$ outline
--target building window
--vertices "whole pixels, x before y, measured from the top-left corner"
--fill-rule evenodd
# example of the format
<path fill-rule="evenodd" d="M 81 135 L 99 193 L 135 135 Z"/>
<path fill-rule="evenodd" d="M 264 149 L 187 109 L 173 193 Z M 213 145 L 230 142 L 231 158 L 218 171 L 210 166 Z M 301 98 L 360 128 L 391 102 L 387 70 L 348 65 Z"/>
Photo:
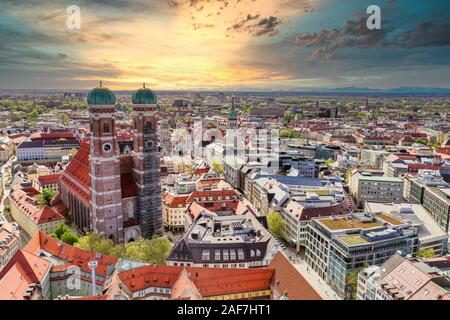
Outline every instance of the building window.
<path fill-rule="evenodd" d="M 244 258 L 244 253 L 243 249 L 238 249 L 238 256 L 239 260 L 243 260 Z"/>
<path fill-rule="evenodd" d="M 224 249 L 223 252 L 223 260 L 229 260 L 229 253 L 228 249 Z"/>
<path fill-rule="evenodd" d="M 221 258 L 220 250 L 215 250 L 215 260 L 220 260 Z"/>
<path fill-rule="evenodd" d="M 109 123 L 105 122 L 103 125 L 103 133 L 110 133 L 110 128 Z"/>
<path fill-rule="evenodd" d="M 236 253 L 235 249 L 230 249 L 230 260 L 236 260 Z"/>
<path fill-rule="evenodd" d="M 210 260 L 210 251 L 208 250 L 202 250 L 202 260 Z"/>

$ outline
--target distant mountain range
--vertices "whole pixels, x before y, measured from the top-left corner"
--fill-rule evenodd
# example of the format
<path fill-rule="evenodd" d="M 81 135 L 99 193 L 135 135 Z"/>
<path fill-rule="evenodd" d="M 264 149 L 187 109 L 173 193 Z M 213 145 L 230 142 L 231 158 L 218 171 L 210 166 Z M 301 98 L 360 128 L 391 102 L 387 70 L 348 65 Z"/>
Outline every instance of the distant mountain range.
<path fill-rule="evenodd" d="M 388 88 L 384 89 L 378 88 L 352 87 L 338 87 L 334 88 L 314 87 L 297 87 L 299 88 L 281 89 L 253 88 L 239 88 L 217 89 L 200 89 L 202 88 L 187 90 L 154 90 L 159 93 L 185 93 L 200 92 L 216 93 L 220 92 L 229 93 L 247 93 L 272 94 L 276 93 L 285 94 L 293 93 L 316 94 L 322 95 L 331 94 L 338 94 L 349 95 L 354 94 L 358 95 L 371 94 L 384 94 L 388 95 L 391 94 L 398 95 L 396 94 L 421 95 L 450 95 L 450 88 L 426 87 L 408 87 Z M 0 93 L 12 92 L 31 93 L 42 93 L 75 92 L 88 92 L 88 90 L 76 89 L 0 89 Z M 113 90 L 117 93 L 122 94 L 129 94 L 134 90 Z"/>
<path fill-rule="evenodd" d="M 395 93 L 403 94 L 407 93 L 414 94 L 450 94 L 450 88 L 423 87 L 402 87 L 385 89 L 373 88 L 349 87 L 342 87 L 340 88 L 299 88 L 291 91 L 308 92 L 333 93 L 356 93 L 389 94 L 397 94 Z"/>

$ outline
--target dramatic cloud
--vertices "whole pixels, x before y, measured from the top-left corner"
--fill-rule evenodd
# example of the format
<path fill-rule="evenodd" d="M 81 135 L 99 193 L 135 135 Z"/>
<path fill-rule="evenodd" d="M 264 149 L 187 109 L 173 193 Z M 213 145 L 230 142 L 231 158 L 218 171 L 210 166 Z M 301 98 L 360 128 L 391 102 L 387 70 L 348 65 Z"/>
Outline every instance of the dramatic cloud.
<path fill-rule="evenodd" d="M 300 86 L 336 86 L 343 85 L 398 86 L 412 84 L 420 79 L 422 85 L 449 86 L 450 62 L 449 54 L 450 4 L 445 0 L 425 1 L 417 0 L 379 0 L 382 11 L 382 30 L 369 30 L 366 26 L 366 8 L 373 2 L 369 0 L 340 0 L 338 4 L 333 0 L 80 0 L 75 2 L 81 7 L 82 17 L 81 30 L 67 30 L 66 25 L 66 6 L 72 3 L 55 0 L 2 0 L 0 11 L 0 87 L 47 87 L 88 88 L 103 79 L 111 88 L 133 88 L 144 81 L 156 89 L 234 88 L 294 88 Z"/>
<path fill-rule="evenodd" d="M 398 38 L 399 45 L 403 46 L 407 48 L 426 47 L 437 46 L 441 47 L 450 45 L 450 22 L 438 22 L 429 21 L 425 22 L 419 22 L 414 29 L 401 33 Z"/>

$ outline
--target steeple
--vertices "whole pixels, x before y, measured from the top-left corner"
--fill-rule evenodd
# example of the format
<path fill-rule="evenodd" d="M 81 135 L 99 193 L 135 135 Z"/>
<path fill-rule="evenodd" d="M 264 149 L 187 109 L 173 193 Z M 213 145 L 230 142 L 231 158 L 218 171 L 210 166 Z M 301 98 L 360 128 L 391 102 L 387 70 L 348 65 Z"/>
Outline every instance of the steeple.
<path fill-rule="evenodd" d="M 102 82 L 100 82 L 100 87 L 94 89 L 89 92 L 87 99 L 89 107 L 90 127 L 90 153 L 89 155 L 91 195 L 91 214 L 92 228 L 94 232 L 99 233 L 102 237 L 111 239 L 116 243 L 123 243 L 124 239 L 123 226 L 121 188 L 121 184 L 117 182 L 117 177 L 120 176 L 120 152 L 118 146 L 115 125 L 115 108 L 116 98 L 113 92 L 107 88 L 102 86 Z"/>
<path fill-rule="evenodd" d="M 160 173 L 160 157 L 158 149 L 156 130 L 156 105 L 157 97 L 153 91 L 145 87 L 145 83 L 143 83 L 143 87 L 134 92 L 132 97 L 133 107 L 132 118 L 133 116 L 134 136 L 133 161 L 134 165 L 134 179 L 139 189 L 138 208 L 138 212 L 137 219 L 141 227 L 142 237 L 147 238 L 161 234 L 162 228 L 161 194 Z"/>
<path fill-rule="evenodd" d="M 237 119 L 238 121 L 237 113 L 235 105 L 235 98 L 233 95 L 232 98 L 231 108 L 228 115 L 228 128 L 236 128 L 237 126 Z"/>

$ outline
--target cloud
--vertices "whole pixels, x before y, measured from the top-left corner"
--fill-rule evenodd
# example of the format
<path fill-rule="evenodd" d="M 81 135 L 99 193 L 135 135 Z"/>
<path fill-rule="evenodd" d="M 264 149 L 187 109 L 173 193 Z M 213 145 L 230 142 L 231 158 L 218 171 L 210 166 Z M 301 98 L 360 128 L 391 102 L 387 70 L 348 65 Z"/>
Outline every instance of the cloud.
<path fill-rule="evenodd" d="M 245 18 L 234 24 L 226 30 L 232 30 L 230 29 L 238 30 L 242 28 L 250 21 L 257 19 L 261 16 L 260 14 L 256 14 L 254 15 L 248 14 Z"/>
<path fill-rule="evenodd" d="M 276 30 L 276 28 L 281 22 L 278 17 L 273 16 L 269 16 L 271 17 L 261 19 L 255 26 L 254 24 L 253 34 L 256 36 L 268 35 L 271 36 L 278 34 L 278 30 Z"/>
<path fill-rule="evenodd" d="M 260 19 L 261 14 L 256 14 L 254 15 L 248 14 L 245 18 L 232 25 L 232 26 L 226 29 L 229 31 L 233 31 L 238 32 L 245 31 L 252 35 L 257 37 L 265 35 L 270 36 L 275 36 L 280 32 L 276 29 L 282 22 L 278 17 L 272 16 L 266 17 Z M 252 23 L 251 22 L 257 20 L 257 21 Z"/>
<path fill-rule="evenodd" d="M 450 22 L 438 22 L 429 21 L 425 22 L 421 22 L 417 23 L 414 29 L 406 31 L 400 34 L 397 38 L 398 44 L 406 48 L 429 47 L 435 46 L 439 47 L 446 46 L 450 45 Z"/>

